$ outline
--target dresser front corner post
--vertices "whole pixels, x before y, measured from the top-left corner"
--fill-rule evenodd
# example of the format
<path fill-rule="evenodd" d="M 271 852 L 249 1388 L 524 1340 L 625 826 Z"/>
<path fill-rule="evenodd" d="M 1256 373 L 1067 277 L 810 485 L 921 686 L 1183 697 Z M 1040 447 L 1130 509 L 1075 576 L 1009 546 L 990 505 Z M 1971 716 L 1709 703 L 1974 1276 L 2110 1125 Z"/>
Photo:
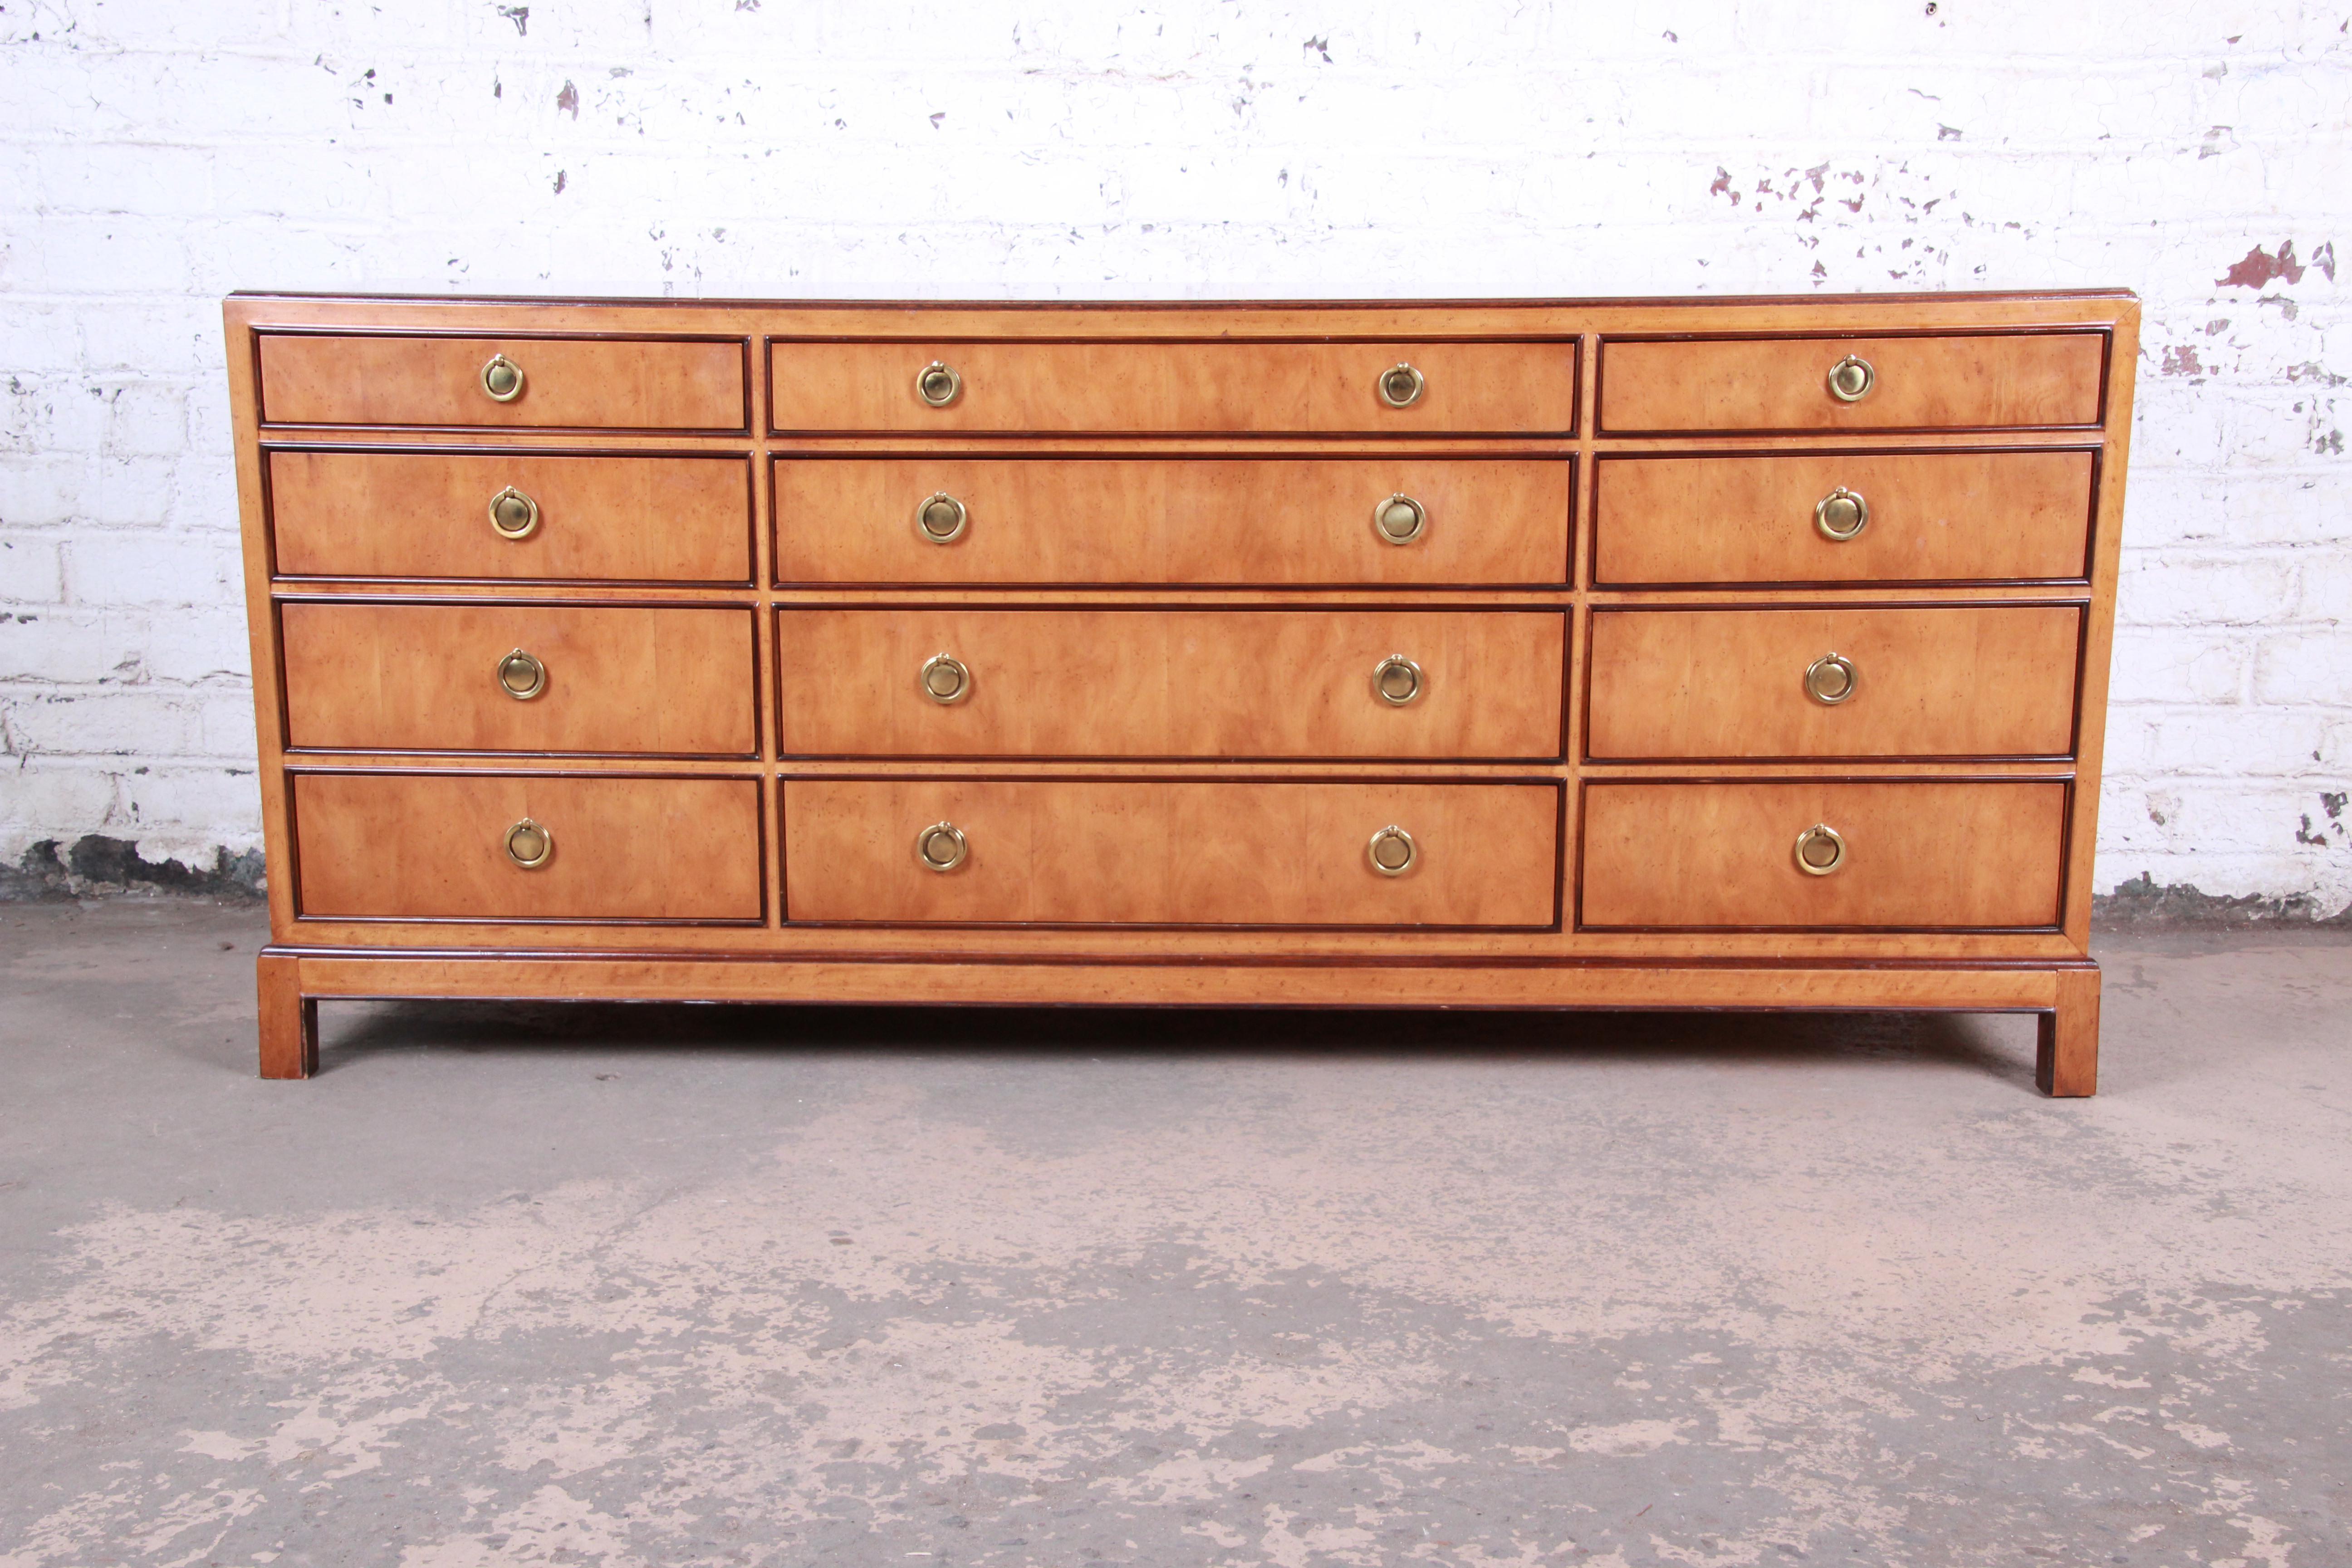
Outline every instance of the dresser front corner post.
<path fill-rule="evenodd" d="M 318 1069 L 318 1001 L 300 993 L 299 960 L 290 955 L 265 952 L 257 960 L 259 1052 L 259 1077 L 268 1079 L 305 1079 Z"/>
<path fill-rule="evenodd" d="M 2095 963 L 2056 971 L 2056 1008 L 2038 1015 L 2036 1080 L 2039 1089 L 2053 1098 L 2090 1097 L 2096 1092 L 2101 976 Z"/>

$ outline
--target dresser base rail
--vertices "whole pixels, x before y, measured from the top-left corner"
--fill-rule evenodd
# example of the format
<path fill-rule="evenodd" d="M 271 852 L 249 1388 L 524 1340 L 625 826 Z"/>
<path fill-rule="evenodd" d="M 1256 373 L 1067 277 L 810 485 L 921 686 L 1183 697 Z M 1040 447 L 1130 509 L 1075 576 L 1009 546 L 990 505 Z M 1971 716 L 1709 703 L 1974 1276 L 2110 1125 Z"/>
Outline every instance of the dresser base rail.
<path fill-rule="evenodd" d="M 2033 1013 L 2039 1016 L 2037 1083 L 2053 1097 L 2084 1097 L 2095 1092 L 2100 975 L 2095 963 L 1668 963 L 1574 961 L 1514 964 L 1312 962 L 1151 962 L 1003 959 L 949 962 L 803 957 L 535 956 L 362 953 L 270 947 L 257 959 L 261 1077 L 303 1079 L 317 1071 L 320 999 L 420 999 L 546 1001 L 675 1001 L 917 1005 L 1424 1008 L 1465 1010 L 1923 1011 Z"/>

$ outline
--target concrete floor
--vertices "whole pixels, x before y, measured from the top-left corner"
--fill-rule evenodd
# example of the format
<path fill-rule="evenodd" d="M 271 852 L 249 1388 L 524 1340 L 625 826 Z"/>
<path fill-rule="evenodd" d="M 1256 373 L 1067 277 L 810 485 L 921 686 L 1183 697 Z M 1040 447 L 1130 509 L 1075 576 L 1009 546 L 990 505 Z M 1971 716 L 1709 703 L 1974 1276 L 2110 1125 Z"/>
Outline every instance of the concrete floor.
<path fill-rule="evenodd" d="M 2110 941 L 2104 1095 L 2047 1101 L 2032 1091 L 2027 1019 L 969 1015 L 661 1007 L 330 1006 L 322 1077 L 304 1085 L 253 1078 L 252 959 L 263 925 L 251 909 L 130 901 L 0 910 L 0 1566 L 193 1563 L 1358 1564 L 2352 1564 L 2352 945 L 2340 933 Z"/>

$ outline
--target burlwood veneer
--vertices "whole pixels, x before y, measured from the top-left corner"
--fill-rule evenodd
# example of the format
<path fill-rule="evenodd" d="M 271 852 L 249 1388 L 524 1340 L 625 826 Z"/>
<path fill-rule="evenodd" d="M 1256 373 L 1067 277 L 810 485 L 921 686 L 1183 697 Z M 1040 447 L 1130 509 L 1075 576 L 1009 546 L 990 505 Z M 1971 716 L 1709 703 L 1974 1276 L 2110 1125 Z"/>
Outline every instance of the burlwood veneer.
<path fill-rule="evenodd" d="M 1587 784 L 1584 790 L 1580 923 L 1587 928 L 2025 929 L 2055 925 L 2063 875 L 2068 784 L 2058 781 L 1824 781 Z M 1796 864 L 1797 837 L 1818 822 L 1843 836 L 1845 861 L 1827 876 L 1807 875 Z"/>
<path fill-rule="evenodd" d="M 2084 610 L 2076 605 L 1978 605 L 1924 608 L 1838 605 L 1800 608 L 1599 609 L 1591 614 L 1588 755 L 1596 761 L 1651 759 L 2063 757 L 2073 750 L 2075 680 Z M 1833 706 L 1816 700 L 1804 687 L 1807 668 L 1832 652 L 1849 659 L 1856 670 L 1853 693 Z"/>
<path fill-rule="evenodd" d="M 753 921 L 762 919 L 760 784 L 750 778 L 620 777 L 503 773 L 315 772 L 291 776 L 301 915 L 350 920 Z M 504 847 L 509 828 L 527 816 L 553 834 L 553 853 L 536 868 L 518 867 Z"/>
<path fill-rule="evenodd" d="M 1555 921 L 1561 793 L 1558 784 L 939 779 L 920 781 L 788 779 L 782 791 L 788 921 L 1544 927 Z M 917 835 L 940 821 L 952 822 L 968 837 L 969 858 L 950 871 L 930 870 L 918 859 Z M 1416 861 L 1400 877 L 1376 873 L 1366 852 L 1372 835 L 1391 824 L 1405 828 L 1418 846 Z"/>
<path fill-rule="evenodd" d="M 2085 574 L 2095 464 L 2092 450 L 1894 453 L 1850 449 L 1831 454 L 1610 457 L 1596 464 L 1593 581 L 1601 587 L 2083 579 Z M 1859 493 L 1870 508 L 1866 527 L 1851 540 L 1832 540 L 1816 526 L 1816 505 L 1840 487 Z"/>
<path fill-rule="evenodd" d="M 262 421 L 279 425 L 571 428 L 743 431 L 748 418 L 743 343 L 630 339 L 556 339 L 263 333 L 258 339 Z M 481 367 L 498 353 L 523 367 L 525 389 L 511 402 L 496 402 L 480 385 Z"/>
<path fill-rule="evenodd" d="M 787 756 L 1542 759 L 1559 756 L 1567 616 L 1557 611 L 793 608 L 778 612 L 780 742 Z M 1401 708 L 1381 700 L 1372 685 L 1376 667 L 1399 653 L 1422 666 L 1423 695 Z M 925 661 L 945 652 L 970 669 L 970 695 L 949 706 L 930 700 L 919 679 Z"/>
<path fill-rule="evenodd" d="M 753 612 L 747 607 L 291 601 L 281 605 L 289 749 L 750 757 L 758 752 Z M 519 649 L 539 659 L 547 673 L 543 690 L 518 700 L 497 679 L 499 662 Z"/>
<path fill-rule="evenodd" d="M 752 584 L 751 465 L 742 457 L 613 456 L 281 449 L 267 454 L 276 571 L 286 577 Z M 502 537 L 489 523 L 489 502 L 510 486 L 537 500 L 540 525 L 523 540 Z"/>
<path fill-rule="evenodd" d="M 1571 434 L 1575 424 L 1578 345 L 1572 340 L 1538 342 L 772 342 L 769 423 L 775 432 L 1215 434 Z M 1377 392 L 1377 378 L 1402 362 L 1421 369 L 1426 379 L 1423 394 L 1407 407 L 1389 407 Z M 961 393 L 946 406 L 931 407 L 916 393 L 917 375 L 936 360 L 962 376 Z"/>
<path fill-rule="evenodd" d="M 2099 424 L 2106 336 L 2087 331 L 1949 336 L 1849 337 L 1605 342 L 1600 354 L 1600 428 L 1602 435 L 1687 432 L 1837 431 L 2091 427 Z M 1828 389 L 1830 370 L 1847 354 L 1864 358 L 1875 370 L 1874 387 L 1858 402 L 1840 402 Z"/>
<path fill-rule="evenodd" d="M 778 459 L 773 468 L 776 580 L 788 584 L 1359 584 L 1386 586 L 1567 584 L 1572 465 L 1566 458 L 1004 458 L 944 454 L 922 457 Z M 1374 508 L 1394 494 L 1410 495 L 1427 510 L 1423 533 L 1403 546 L 1384 542 L 1373 529 Z M 969 510 L 963 534 L 944 544 L 922 537 L 914 521 L 919 505 L 938 492 L 957 497 Z"/>

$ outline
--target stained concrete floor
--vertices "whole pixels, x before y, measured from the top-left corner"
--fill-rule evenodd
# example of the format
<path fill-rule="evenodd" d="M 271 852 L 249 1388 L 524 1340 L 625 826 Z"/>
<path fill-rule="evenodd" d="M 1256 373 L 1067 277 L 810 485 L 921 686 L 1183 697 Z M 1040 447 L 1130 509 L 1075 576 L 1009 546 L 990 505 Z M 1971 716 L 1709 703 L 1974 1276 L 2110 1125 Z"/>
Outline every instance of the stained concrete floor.
<path fill-rule="evenodd" d="M 2032 1091 L 2025 1018 L 1233 1016 L 378 1005 L 328 1008 L 323 1075 L 304 1085 L 252 1077 L 253 911 L 188 903 L 0 908 L 0 1564 L 1159 1564 L 2352 1563 L 2352 943 L 2336 937 L 2138 938 L 2107 942 L 2105 1094 L 2084 1103 Z"/>

